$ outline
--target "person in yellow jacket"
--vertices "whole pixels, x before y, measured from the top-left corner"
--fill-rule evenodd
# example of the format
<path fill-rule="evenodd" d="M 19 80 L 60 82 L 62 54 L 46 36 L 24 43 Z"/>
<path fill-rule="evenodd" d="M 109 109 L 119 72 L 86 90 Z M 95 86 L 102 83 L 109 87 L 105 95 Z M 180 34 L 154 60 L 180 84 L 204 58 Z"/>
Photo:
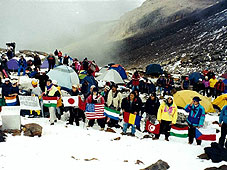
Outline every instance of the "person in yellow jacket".
<path fill-rule="evenodd" d="M 215 77 L 214 75 L 209 81 L 210 85 L 210 95 L 213 97 L 215 97 L 216 93 L 215 95 L 215 85 L 218 81 Z"/>
<path fill-rule="evenodd" d="M 52 83 L 57 89 L 60 94 L 60 97 L 57 101 L 56 112 L 56 116 L 60 121 L 61 118 L 62 113 L 63 115 L 62 108 L 62 98 L 61 87 L 59 86 L 57 81 L 56 80 L 52 80 Z"/>
<path fill-rule="evenodd" d="M 168 141 L 170 141 L 169 140 L 171 125 L 176 124 L 178 114 L 177 111 L 177 107 L 173 100 L 173 98 L 174 97 L 170 96 L 165 100 L 164 100 L 162 104 L 160 106 L 158 110 L 157 119 L 159 121 L 160 125 L 160 129 L 159 134 L 156 134 L 154 140 L 160 139 L 159 138 L 161 133 L 165 135 L 165 140 Z"/>

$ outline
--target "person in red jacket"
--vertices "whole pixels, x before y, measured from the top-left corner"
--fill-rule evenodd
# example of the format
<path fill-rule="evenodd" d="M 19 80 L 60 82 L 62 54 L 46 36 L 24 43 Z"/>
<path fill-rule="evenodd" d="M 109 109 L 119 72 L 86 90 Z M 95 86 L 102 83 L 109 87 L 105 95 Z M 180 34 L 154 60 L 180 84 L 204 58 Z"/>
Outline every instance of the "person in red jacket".
<path fill-rule="evenodd" d="M 98 93 L 98 89 L 99 88 L 95 87 L 92 92 L 91 95 L 90 94 L 86 100 L 86 103 L 99 104 L 103 104 L 105 103 L 104 98 Z M 105 126 L 105 118 L 103 119 L 97 119 L 98 124 L 101 128 L 101 130 L 104 130 Z M 89 127 L 93 127 L 95 119 L 91 119 L 90 121 L 89 119 L 88 126 Z"/>
<path fill-rule="evenodd" d="M 135 71 L 135 72 L 132 77 L 132 84 L 133 88 L 132 86 L 132 91 L 134 91 L 136 89 L 140 90 L 139 89 L 139 84 L 140 76 L 138 72 L 139 71 Z"/>
<path fill-rule="evenodd" d="M 219 79 L 219 81 L 215 84 L 214 88 L 215 86 L 216 92 L 215 98 L 217 98 L 217 96 L 219 96 L 223 93 L 225 89 L 225 85 L 223 81 L 221 80 L 223 79 Z"/>

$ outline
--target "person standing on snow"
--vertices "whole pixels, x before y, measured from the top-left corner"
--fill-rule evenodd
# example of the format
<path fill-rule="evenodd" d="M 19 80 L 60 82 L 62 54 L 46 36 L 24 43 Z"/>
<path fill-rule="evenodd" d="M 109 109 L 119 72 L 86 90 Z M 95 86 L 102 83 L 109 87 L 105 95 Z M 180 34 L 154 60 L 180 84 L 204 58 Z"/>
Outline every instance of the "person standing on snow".
<path fill-rule="evenodd" d="M 160 106 L 158 110 L 157 119 L 159 121 L 160 125 L 160 130 L 159 134 L 155 134 L 155 138 L 152 139 L 155 140 L 159 139 L 161 133 L 165 135 L 165 140 L 168 141 L 169 141 L 170 132 L 171 126 L 172 125 L 176 124 L 177 118 L 178 116 L 177 107 L 173 100 L 173 98 L 174 97 L 170 96 L 165 100 L 164 100 L 162 104 Z"/>
<path fill-rule="evenodd" d="M 219 145 L 222 147 L 224 147 L 224 142 L 225 144 L 225 148 L 227 149 L 227 142 L 225 143 L 227 133 L 227 105 L 226 105 L 222 108 L 219 118 L 219 125 L 221 128 L 221 137 L 219 139 Z"/>
<path fill-rule="evenodd" d="M 55 62 L 55 56 L 54 58 L 53 54 L 49 54 L 49 56 L 47 58 L 49 66 L 48 72 L 49 71 L 54 68 L 55 64 L 56 60 Z"/>
<path fill-rule="evenodd" d="M 132 86 L 132 91 L 134 91 L 136 89 L 140 90 L 139 89 L 139 84 L 140 76 L 138 72 L 139 71 L 135 71 L 135 72 L 132 77 L 132 84 L 133 88 Z"/>
<path fill-rule="evenodd" d="M 187 120 L 187 121 L 189 128 L 188 130 L 189 142 L 187 143 L 192 144 L 195 137 L 196 129 L 197 128 L 203 127 L 204 122 L 205 118 L 205 110 L 203 106 L 198 103 L 202 100 L 197 96 L 193 98 L 191 103 L 185 106 L 187 107 L 183 108 L 185 109 L 185 111 L 189 113 Z M 201 145 L 201 140 L 197 140 L 196 138 L 197 145 Z"/>
<path fill-rule="evenodd" d="M 19 68 L 18 69 L 18 76 L 20 76 L 20 73 L 22 69 L 23 71 L 23 77 L 25 75 L 25 71 L 27 66 L 27 63 L 23 56 L 21 56 L 19 61 L 18 64 Z"/>

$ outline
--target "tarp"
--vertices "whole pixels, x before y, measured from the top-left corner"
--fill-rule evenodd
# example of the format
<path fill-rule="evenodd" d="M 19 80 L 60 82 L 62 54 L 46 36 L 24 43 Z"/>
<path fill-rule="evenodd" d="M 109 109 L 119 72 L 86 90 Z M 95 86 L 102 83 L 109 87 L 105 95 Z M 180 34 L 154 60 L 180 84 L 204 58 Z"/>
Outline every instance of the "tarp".
<path fill-rule="evenodd" d="M 44 61 L 41 66 L 41 69 L 44 69 L 49 68 L 49 64 L 47 59 L 45 60 Z"/>
<path fill-rule="evenodd" d="M 18 63 L 18 61 L 17 60 L 13 58 L 14 59 L 10 59 L 7 63 L 8 69 L 11 70 L 17 70 L 19 68 Z"/>
<path fill-rule="evenodd" d="M 95 79 L 104 81 L 109 82 L 114 82 L 116 84 L 124 84 L 124 82 L 122 78 L 119 73 L 115 70 L 113 69 L 111 69 L 107 71 Z"/>
<path fill-rule="evenodd" d="M 175 103 L 175 104 L 180 107 L 185 107 L 186 105 L 191 103 L 193 98 L 193 97 L 197 96 L 201 99 L 200 103 L 205 109 L 206 114 L 208 112 L 215 112 L 215 109 L 214 109 L 210 98 L 203 96 L 200 94 L 194 91 L 190 90 L 182 90 L 177 92 L 173 95 Z"/>
<path fill-rule="evenodd" d="M 201 77 L 201 79 L 203 79 L 203 75 L 201 73 L 197 72 L 194 72 L 189 75 L 189 79 L 192 84 L 195 83 L 197 83 Z"/>
<path fill-rule="evenodd" d="M 113 69 L 117 71 L 120 75 L 122 78 L 123 79 L 127 79 L 127 75 L 125 70 L 124 67 L 119 64 L 114 64 L 116 65 L 111 65 L 109 69 Z"/>
<path fill-rule="evenodd" d="M 158 64 L 151 64 L 147 66 L 146 69 L 146 73 L 147 75 L 152 74 L 162 74 L 163 72 L 162 67 Z"/>
<path fill-rule="evenodd" d="M 218 97 L 213 101 L 213 105 L 215 105 L 219 107 L 221 110 L 226 104 L 227 106 L 227 94 L 224 94 Z"/>
<path fill-rule="evenodd" d="M 71 89 L 73 84 L 79 84 L 79 79 L 77 74 L 71 67 L 64 65 L 60 65 L 62 66 L 58 66 L 53 69 L 47 73 L 47 74 L 51 80 L 57 80 L 59 86 L 64 87 L 70 89 Z"/>

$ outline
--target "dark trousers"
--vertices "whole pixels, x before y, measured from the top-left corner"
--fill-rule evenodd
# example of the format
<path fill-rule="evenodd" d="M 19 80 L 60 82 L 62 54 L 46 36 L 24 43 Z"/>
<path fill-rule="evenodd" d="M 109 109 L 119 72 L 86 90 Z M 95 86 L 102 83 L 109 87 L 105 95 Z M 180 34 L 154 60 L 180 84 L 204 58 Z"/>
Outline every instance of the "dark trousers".
<path fill-rule="evenodd" d="M 105 119 L 97 119 L 98 124 L 101 128 L 105 128 Z M 95 120 L 96 119 L 91 119 L 90 121 L 89 119 L 88 125 L 91 127 L 93 127 Z"/>
<path fill-rule="evenodd" d="M 204 91 L 203 92 L 203 96 L 205 96 L 205 94 L 208 98 L 209 96 L 209 87 L 205 87 Z"/>
<path fill-rule="evenodd" d="M 223 123 L 221 129 L 221 137 L 219 139 L 219 145 L 222 147 L 224 147 L 224 143 L 226 138 L 227 132 L 227 124 Z M 225 146 L 227 149 L 227 143 L 226 141 Z"/>
<path fill-rule="evenodd" d="M 171 122 L 172 121 L 169 121 L 161 120 L 160 126 L 160 130 L 159 134 L 155 134 L 155 138 L 159 138 L 160 136 L 160 134 L 164 134 L 166 139 L 168 139 L 169 135 L 170 136 Z"/>
<path fill-rule="evenodd" d="M 210 93 L 211 97 L 215 97 L 215 88 L 210 88 Z"/>
<path fill-rule="evenodd" d="M 74 120 L 75 121 L 77 126 L 79 126 L 79 108 L 70 108 L 70 113 L 69 124 L 73 124 Z"/>
<path fill-rule="evenodd" d="M 196 127 L 195 127 L 191 125 L 189 125 L 188 133 L 189 139 L 189 143 L 192 144 L 195 137 Z M 201 140 L 197 140 L 196 138 L 197 145 L 201 145 Z"/>
<path fill-rule="evenodd" d="M 222 94 L 222 91 L 218 90 L 216 90 L 216 93 L 215 98 L 216 98 Z"/>
<path fill-rule="evenodd" d="M 49 69 L 48 72 L 49 70 L 54 68 L 55 63 L 50 62 L 49 65 Z"/>
<path fill-rule="evenodd" d="M 113 127 L 118 128 L 121 126 L 118 124 L 118 120 L 112 119 L 110 118 L 109 122 L 107 123 L 109 127 Z"/>

